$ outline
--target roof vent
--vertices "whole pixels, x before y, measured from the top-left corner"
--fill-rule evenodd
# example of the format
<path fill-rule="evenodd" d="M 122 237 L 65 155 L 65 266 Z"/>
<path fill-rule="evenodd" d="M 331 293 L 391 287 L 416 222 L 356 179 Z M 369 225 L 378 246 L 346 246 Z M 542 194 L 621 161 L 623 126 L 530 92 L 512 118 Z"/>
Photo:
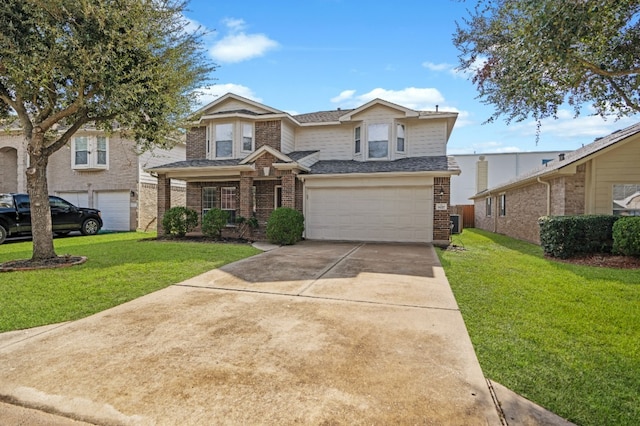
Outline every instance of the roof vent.
<path fill-rule="evenodd" d="M 559 157 L 559 161 L 563 161 L 565 159 L 565 155 L 566 154 L 562 153 L 560 155 L 559 153 L 558 159 Z"/>
<path fill-rule="evenodd" d="M 435 111 L 438 112 L 439 106 L 440 105 L 435 105 Z"/>

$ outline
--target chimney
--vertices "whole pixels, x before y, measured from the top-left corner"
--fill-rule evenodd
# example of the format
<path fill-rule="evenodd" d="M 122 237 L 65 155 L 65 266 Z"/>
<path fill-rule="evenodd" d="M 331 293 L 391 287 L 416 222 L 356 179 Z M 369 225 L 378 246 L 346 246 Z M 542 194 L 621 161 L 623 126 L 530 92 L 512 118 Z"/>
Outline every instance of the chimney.
<path fill-rule="evenodd" d="M 485 156 L 481 155 L 478 160 L 476 164 L 476 193 L 479 193 L 487 189 L 488 189 L 488 162 L 485 158 Z"/>
<path fill-rule="evenodd" d="M 565 157 L 565 153 L 561 153 L 560 155 L 559 153 L 558 159 L 559 157 L 559 161 L 564 161 Z"/>

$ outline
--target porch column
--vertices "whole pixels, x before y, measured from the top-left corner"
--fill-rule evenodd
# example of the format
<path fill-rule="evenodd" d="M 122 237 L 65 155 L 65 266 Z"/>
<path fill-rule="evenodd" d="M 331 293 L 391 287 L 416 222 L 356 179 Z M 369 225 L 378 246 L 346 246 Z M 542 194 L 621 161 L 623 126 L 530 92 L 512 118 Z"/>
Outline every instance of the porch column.
<path fill-rule="evenodd" d="M 249 174 L 252 172 L 241 172 L 240 183 L 240 216 L 247 218 L 250 218 L 253 214 L 253 177 Z"/>
<path fill-rule="evenodd" d="M 157 180 L 157 233 L 159 237 L 164 235 L 164 231 L 162 227 L 162 223 L 163 217 L 165 212 L 171 208 L 171 179 L 167 178 L 165 174 L 159 174 Z"/>
<path fill-rule="evenodd" d="M 296 175 L 289 170 L 285 171 L 282 171 L 282 206 L 290 208 L 295 209 L 296 181 Z"/>

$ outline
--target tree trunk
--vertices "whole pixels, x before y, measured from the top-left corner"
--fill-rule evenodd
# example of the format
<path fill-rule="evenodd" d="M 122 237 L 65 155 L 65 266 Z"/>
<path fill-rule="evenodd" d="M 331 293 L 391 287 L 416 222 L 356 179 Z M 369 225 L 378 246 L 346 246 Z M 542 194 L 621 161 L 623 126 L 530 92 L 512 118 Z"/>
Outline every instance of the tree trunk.
<path fill-rule="evenodd" d="M 51 213 L 48 195 L 47 171 L 48 157 L 42 153 L 42 149 L 44 138 L 44 134 L 35 132 L 34 133 L 31 140 L 29 146 L 36 149 L 29 149 L 29 154 L 30 164 L 27 170 L 27 188 L 30 199 L 31 219 L 31 229 L 33 240 L 33 249 L 32 260 L 43 260 L 57 257 L 54 249 L 51 218 Z"/>

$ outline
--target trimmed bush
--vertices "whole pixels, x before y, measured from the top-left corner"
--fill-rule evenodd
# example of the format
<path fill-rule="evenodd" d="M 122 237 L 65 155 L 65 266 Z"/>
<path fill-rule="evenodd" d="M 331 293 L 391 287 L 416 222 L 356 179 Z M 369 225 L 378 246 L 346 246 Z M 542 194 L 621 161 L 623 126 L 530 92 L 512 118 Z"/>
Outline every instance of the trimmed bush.
<path fill-rule="evenodd" d="M 172 236 L 183 237 L 197 227 L 198 223 L 198 214 L 193 210 L 185 207 L 179 206 L 178 207 L 174 207 L 166 211 L 162 220 L 162 226 L 166 234 Z"/>
<path fill-rule="evenodd" d="M 620 254 L 630 256 L 640 257 L 640 217 L 620 217 L 613 226 L 613 252 L 616 254 Z"/>
<path fill-rule="evenodd" d="M 611 253 L 613 245 L 612 228 L 618 217 L 609 215 L 583 215 L 579 216 L 551 216 L 539 218 L 541 245 L 545 254 L 551 256 L 561 258 L 568 258 L 583 254 L 598 253 Z"/>
<path fill-rule="evenodd" d="M 210 210 L 202 217 L 202 231 L 205 236 L 220 238 L 223 230 L 226 226 L 229 220 L 230 216 L 228 212 L 220 209 L 215 208 Z"/>
<path fill-rule="evenodd" d="M 266 225 L 266 235 L 269 242 L 282 245 L 290 245 L 294 244 L 302 239 L 302 234 L 304 230 L 304 219 L 303 214 L 294 209 L 285 207 L 281 207 L 274 210 L 271 214 Z"/>

